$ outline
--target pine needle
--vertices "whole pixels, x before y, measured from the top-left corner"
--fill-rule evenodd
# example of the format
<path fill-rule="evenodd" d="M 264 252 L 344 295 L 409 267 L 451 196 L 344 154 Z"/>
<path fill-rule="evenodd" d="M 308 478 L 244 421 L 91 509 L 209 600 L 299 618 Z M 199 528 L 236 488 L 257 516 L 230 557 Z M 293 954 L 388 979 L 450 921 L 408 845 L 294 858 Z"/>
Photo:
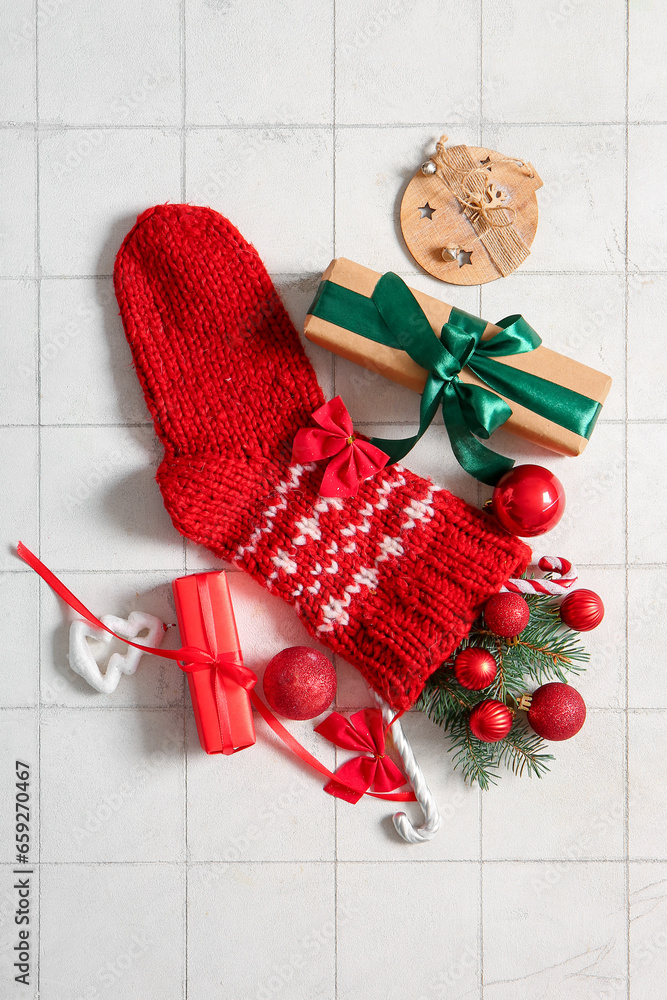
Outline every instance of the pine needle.
<path fill-rule="evenodd" d="M 521 720 L 517 720 L 509 734 L 499 745 L 498 764 L 504 764 L 515 774 L 521 776 L 526 771 L 529 776 L 542 777 L 549 769 L 547 762 L 554 760 L 553 755 L 544 752 L 546 748 L 546 743 Z"/>

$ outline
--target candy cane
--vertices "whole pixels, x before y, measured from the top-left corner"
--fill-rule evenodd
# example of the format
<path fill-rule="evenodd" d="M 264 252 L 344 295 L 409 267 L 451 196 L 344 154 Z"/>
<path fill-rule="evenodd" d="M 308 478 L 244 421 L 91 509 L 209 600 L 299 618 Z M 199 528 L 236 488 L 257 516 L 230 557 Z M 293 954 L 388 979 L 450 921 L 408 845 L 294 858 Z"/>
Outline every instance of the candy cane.
<path fill-rule="evenodd" d="M 422 771 L 417 762 L 409 742 L 402 729 L 400 722 L 397 718 L 390 727 L 394 744 L 403 764 L 403 769 L 414 792 L 416 799 L 424 814 L 424 823 L 416 828 L 404 812 L 394 813 L 393 822 L 396 830 L 403 839 L 409 843 L 420 843 L 432 839 L 440 828 L 441 819 L 436 802 L 428 787 Z M 397 713 L 376 692 L 372 692 L 377 704 L 381 708 L 386 726 L 390 724 Z"/>
<path fill-rule="evenodd" d="M 538 568 L 544 572 L 551 572 L 559 574 L 559 579 L 545 580 L 510 578 L 505 585 L 501 588 L 501 592 L 508 592 L 522 594 L 547 594 L 561 596 L 577 581 L 577 571 L 568 560 L 561 557 L 543 556 L 538 563 Z"/>

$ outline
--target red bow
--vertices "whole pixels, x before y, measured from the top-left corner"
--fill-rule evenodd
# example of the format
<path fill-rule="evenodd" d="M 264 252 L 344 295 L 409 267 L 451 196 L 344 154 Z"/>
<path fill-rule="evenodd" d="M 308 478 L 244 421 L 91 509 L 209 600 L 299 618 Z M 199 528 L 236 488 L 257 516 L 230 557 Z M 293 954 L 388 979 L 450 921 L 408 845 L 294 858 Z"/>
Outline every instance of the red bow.
<path fill-rule="evenodd" d="M 361 482 L 379 472 L 389 462 L 389 456 L 369 442 L 354 435 L 352 421 L 341 397 L 337 396 L 313 412 L 312 418 L 319 427 L 299 429 L 293 441 L 292 462 L 303 464 L 324 459 L 331 459 L 326 468 L 320 488 L 320 495 L 327 497 L 348 497 L 356 495 Z"/>
<path fill-rule="evenodd" d="M 333 779 L 326 785 L 324 791 L 355 804 L 372 787 L 375 792 L 389 792 L 405 784 L 405 777 L 391 759 L 385 755 L 385 735 L 381 711 L 377 709 L 366 709 L 353 714 L 349 720 L 337 712 L 331 714 L 314 730 L 340 748 L 366 751 L 373 756 L 357 756 L 343 764 L 335 773 L 342 784 Z"/>

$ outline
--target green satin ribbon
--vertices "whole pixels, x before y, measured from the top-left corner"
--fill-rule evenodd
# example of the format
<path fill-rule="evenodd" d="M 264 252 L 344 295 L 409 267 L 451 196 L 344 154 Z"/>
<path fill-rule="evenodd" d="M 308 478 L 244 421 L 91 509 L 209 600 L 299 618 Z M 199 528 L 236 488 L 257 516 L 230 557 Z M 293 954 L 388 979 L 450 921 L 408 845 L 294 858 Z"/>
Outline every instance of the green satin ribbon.
<path fill-rule="evenodd" d="M 511 459 L 498 455 L 482 444 L 477 438 L 487 439 L 513 412 L 500 394 L 588 440 L 602 407 L 599 402 L 550 381 L 505 365 L 493 358 L 530 352 L 541 344 L 541 339 L 521 316 L 510 316 L 497 323 L 502 331 L 488 340 L 481 339 L 486 327 L 484 320 L 454 308 L 438 339 L 412 292 L 398 275 L 390 272 L 380 277 L 371 298 L 329 281 L 322 282 L 309 313 L 381 344 L 406 351 L 415 362 L 429 372 L 421 400 L 419 429 L 416 435 L 400 440 L 372 438 L 372 443 L 387 453 L 392 462 L 400 461 L 422 437 L 440 406 L 455 457 L 465 470 L 480 481 L 492 485 L 515 464 Z M 461 381 L 458 374 L 465 366 L 487 385 L 488 389 Z"/>

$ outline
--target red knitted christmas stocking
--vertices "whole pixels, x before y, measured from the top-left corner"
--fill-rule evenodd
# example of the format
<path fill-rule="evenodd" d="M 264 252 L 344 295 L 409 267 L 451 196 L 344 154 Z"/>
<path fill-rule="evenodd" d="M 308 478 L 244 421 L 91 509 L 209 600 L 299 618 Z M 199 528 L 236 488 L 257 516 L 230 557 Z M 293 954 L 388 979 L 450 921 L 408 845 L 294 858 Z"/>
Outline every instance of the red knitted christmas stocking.
<path fill-rule="evenodd" d="M 363 483 L 355 498 L 324 499 L 317 494 L 324 467 L 292 465 L 290 459 L 294 436 L 324 399 L 308 359 L 256 251 L 226 219 L 210 209 L 170 204 L 145 211 L 122 244 L 115 265 L 115 288 L 125 329 L 150 412 L 166 452 L 156 476 L 167 508 L 178 531 L 244 570 L 295 607 L 309 632 L 359 669 L 372 687 L 397 709 L 411 706 L 429 677 L 467 633 L 485 600 L 528 563 L 531 551 L 492 520 L 439 487 L 396 464 Z"/>

